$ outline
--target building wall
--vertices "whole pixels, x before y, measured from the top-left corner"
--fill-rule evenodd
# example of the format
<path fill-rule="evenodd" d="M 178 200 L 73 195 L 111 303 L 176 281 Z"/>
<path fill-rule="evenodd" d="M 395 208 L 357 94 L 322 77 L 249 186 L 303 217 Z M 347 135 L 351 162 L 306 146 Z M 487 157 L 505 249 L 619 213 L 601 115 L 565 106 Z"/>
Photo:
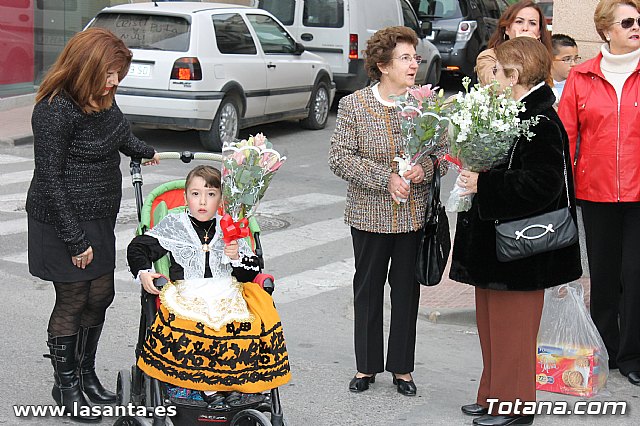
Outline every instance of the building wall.
<path fill-rule="evenodd" d="M 595 29 L 593 18 L 596 6 L 599 0 L 554 0 L 553 21 L 553 32 L 565 34 L 574 38 L 578 43 L 580 55 L 585 59 L 591 58 L 597 55 L 603 42 L 598 35 Z"/>

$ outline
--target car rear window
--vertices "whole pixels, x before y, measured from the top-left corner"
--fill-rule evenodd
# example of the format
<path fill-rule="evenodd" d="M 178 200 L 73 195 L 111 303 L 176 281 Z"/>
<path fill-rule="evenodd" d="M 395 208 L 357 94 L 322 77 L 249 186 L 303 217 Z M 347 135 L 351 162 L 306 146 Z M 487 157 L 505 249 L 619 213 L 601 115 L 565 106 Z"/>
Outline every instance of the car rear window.
<path fill-rule="evenodd" d="M 109 30 L 122 39 L 129 48 L 134 49 L 174 51 L 185 51 L 189 50 L 190 28 L 190 23 L 184 18 L 173 16 L 127 13 L 103 13 L 98 15 L 92 25 L 94 27 L 101 27 Z"/>
<path fill-rule="evenodd" d="M 344 0 L 305 0 L 303 12 L 303 25 L 309 27 L 318 27 L 341 28 L 344 24 Z"/>
<path fill-rule="evenodd" d="M 461 6 L 465 7 L 465 3 L 460 0 L 420 0 L 420 3 L 418 11 L 418 15 L 420 18 L 425 17 L 432 17 L 436 19 L 450 19 L 461 18 L 466 14 L 466 10 L 461 10 Z"/>

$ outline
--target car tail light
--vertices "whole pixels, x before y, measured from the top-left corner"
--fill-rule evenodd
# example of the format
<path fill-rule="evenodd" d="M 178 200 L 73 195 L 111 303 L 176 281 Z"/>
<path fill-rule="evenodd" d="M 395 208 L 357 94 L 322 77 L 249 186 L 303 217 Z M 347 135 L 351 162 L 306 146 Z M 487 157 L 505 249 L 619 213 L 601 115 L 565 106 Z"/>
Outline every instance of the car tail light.
<path fill-rule="evenodd" d="M 356 34 L 350 34 L 349 39 L 349 59 L 358 59 L 358 35 Z"/>
<path fill-rule="evenodd" d="M 174 63 L 173 68 L 171 74 L 171 79 L 180 80 L 202 80 L 202 72 L 200 64 L 198 59 L 194 57 L 184 57 L 177 59 Z"/>
<path fill-rule="evenodd" d="M 456 42 L 464 42 L 470 40 L 473 33 L 477 27 L 477 21 L 462 21 L 459 25 L 456 36 Z"/>

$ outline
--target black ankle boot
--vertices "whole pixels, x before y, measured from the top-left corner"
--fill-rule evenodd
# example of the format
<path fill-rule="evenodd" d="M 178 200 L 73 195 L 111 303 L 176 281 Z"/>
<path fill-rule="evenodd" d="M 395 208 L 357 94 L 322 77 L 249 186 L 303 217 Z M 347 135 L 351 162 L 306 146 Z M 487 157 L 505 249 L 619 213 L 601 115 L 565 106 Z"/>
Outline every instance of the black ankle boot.
<path fill-rule="evenodd" d="M 93 403 L 104 404 L 112 404 L 116 402 L 116 396 L 113 392 L 106 390 L 100 382 L 95 371 L 95 362 L 97 347 L 102 332 L 103 324 L 97 326 L 80 328 L 82 335 L 79 353 L 80 365 L 79 371 L 80 385 L 82 390 Z"/>
<path fill-rule="evenodd" d="M 80 384 L 77 375 L 77 369 L 78 365 L 76 357 L 76 350 L 78 339 L 78 333 L 70 336 L 49 337 L 47 344 L 51 352 L 43 357 L 50 358 L 54 369 L 54 377 L 55 381 L 52 391 L 52 396 L 58 405 L 65 408 L 65 413 L 71 413 L 70 417 L 76 421 L 85 422 L 98 422 L 102 419 L 100 415 L 94 415 L 90 412 L 91 407 L 85 398 L 80 388 Z"/>

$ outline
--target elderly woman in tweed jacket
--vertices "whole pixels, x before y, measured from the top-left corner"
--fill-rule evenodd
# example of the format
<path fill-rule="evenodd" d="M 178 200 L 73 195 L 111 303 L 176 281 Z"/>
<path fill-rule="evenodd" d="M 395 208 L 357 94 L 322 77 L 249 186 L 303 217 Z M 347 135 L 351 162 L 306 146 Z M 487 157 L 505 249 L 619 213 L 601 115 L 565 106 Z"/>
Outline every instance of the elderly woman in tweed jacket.
<path fill-rule="evenodd" d="M 403 95 L 414 84 L 420 58 L 416 54 L 417 37 L 413 31 L 405 27 L 389 27 L 379 31 L 368 41 L 366 53 L 366 69 L 372 81 L 379 80 L 375 85 L 360 90 L 340 100 L 336 128 L 331 141 L 329 164 L 335 174 L 348 182 L 345 222 L 351 227 L 356 270 L 353 282 L 354 294 L 356 373 L 348 388 L 353 392 L 364 392 L 375 379 L 375 374 L 385 370 L 383 355 L 383 308 L 384 288 L 387 278 L 391 287 L 391 319 L 386 364 L 386 370 L 391 372 L 399 393 L 409 396 L 417 394 L 411 374 L 414 368 L 415 339 L 419 294 L 419 286 L 414 277 L 417 248 L 421 229 L 424 223 L 427 193 L 433 172 L 433 162 L 427 157 L 403 176 L 411 183 L 405 183 L 398 173 L 398 168 L 393 159 L 400 154 L 402 135 L 399 116 L 390 95 Z M 441 143 L 434 154 L 441 156 L 445 147 Z M 441 173 L 447 169 L 443 163 Z"/>

